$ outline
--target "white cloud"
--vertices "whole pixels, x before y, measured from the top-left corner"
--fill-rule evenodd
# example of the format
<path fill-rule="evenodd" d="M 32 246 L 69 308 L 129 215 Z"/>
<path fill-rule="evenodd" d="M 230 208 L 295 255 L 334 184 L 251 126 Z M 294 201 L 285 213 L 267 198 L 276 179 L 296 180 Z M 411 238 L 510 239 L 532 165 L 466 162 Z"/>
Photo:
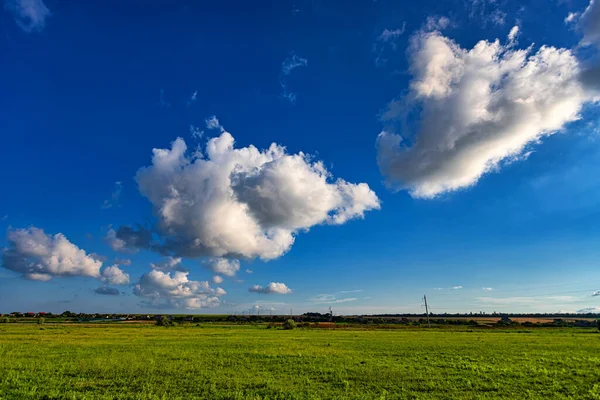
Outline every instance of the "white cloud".
<path fill-rule="evenodd" d="M 317 303 L 332 304 L 336 304 L 350 302 L 358 300 L 358 298 L 344 298 L 338 299 L 335 294 L 320 294 L 310 299 L 311 302 Z M 341 293 L 343 292 L 339 292 L 337 293 Z"/>
<path fill-rule="evenodd" d="M 211 130 L 215 129 L 221 131 L 219 132 L 224 132 L 224 129 L 215 115 L 212 116 L 205 120 L 206 127 Z"/>
<path fill-rule="evenodd" d="M 205 267 L 209 269 L 216 274 L 223 275 L 229 277 L 234 277 L 240 268 L 240 264 L 238 260 L 227 259 L 225 258 L 219 257 L 217 258 L 210 258 L 204 261 L 203 264 Z"/>
<path fill-rule="evenodd" d="M 491 287 L 483 287 L 482 290 L 487 291 L 493 291 L 493 288 Z"/>
<path fill-rule="evenodd" d="M 529 146 L 563 129 L 566 124 L 579 118 L 579 113 L 584 103 L 593 100 L 593 96 L 579 81 L 580 65 L 570 50 L 544 46 L 532 54 L 532 48 L 522 50 L 512 49 L 512 42 L 505 46 L 497 40 L 493 42 L 480 41 L 470 50 L 461 48 L 458 44 L 436 32 L 421 31 L 412 38 L 410 49 L 410 70 L 413 75 L 408 96 L 390 103 L 381 118 L 388 124 L 377 139 L 378 163 L 388 185 L 395 189 L 408 189 L 413 197 L 428 198 L 475 185 L 482 175 L 498 169 L 505 163 L 520 157 L 527 152 Z M 394 133 L 394 124 L 415 110 L 419 110 L 420 120 L 417 134 L 413 137 L 407 133 L 400 135 Z"/>
<path fill-rule="evenodd" d="M 221 284 L 224 280 L 223 277 L 222 277 L 218 275 L 214 275 L 212 279 L 213 283 L 217 284 Z"/>
<path fill-rule="evenodd" d="M 504 25 L 507 14 L 499 7 L 502 3 L 495 0 L 467 0 L 470 9 L 469 18 L 476 19 L 485 27 L 489 23 L 496 25 Z"/>
<path fill-rule="evenodd" d="M 282 90 L 282 97 L 290 101 L 290 103 L 295 104 L 296 94 L 292 92 L 288 91 L 286 80 L 286 77 L 289 76 L 294 69 L 307 66 L 307 59 L 299 57 L 294 53 L 292 52 L 289 57 L 285 59 L 282 63 L 281 68 L 280 79 L 280 83 Z"/>
<path fill-rule="evenodd" d="M 103 209 L 107 209 L 117 205 L 121 195 L 122 191 L 122 182 L 118 181 L 116 183 L 115 181 L 115 186 L 110 198 L 105 200 L 102 206 Z"/>
<path fill-rule="evenodd" d="M 94 290 L 94 291 L 96 294 L 105 295 L 119 295 L 121 294 L 119 290 L 115 288 L 113 288 L 106 286 L 101 286 Z"/>
<path fill-rule="evenodd" d="M 124 285 L 129 284 L 130 280 L 130 276 L 122 270 L 116 264 L 111 266 L 106 267 L 101 271 L 101 275 L 100 279 L 110 284 L 117 285 Z"/>
<path fill-rule="evenodd" d="M 575 22 L 579 19 L 580 14 L 578 13 L 570 12 L 564 20 L 565 24 L 569 24 Z"/>
<path fill-rule="evenodd" d="M 4 8 L 12 14 L 18 26 L 24 31 L 28 33 L 35 32 L 40 32 L 44 29 L 46 20 L 51 14 L 50 10 L 46 6 L 42 0 L 5 0 Z"/>
<path fill-rule="evenodd" d="M 453 286 L 452 289 L 455 290 L 463 289 L 463 286 L 459 286 L 461 285 L 457 286 Z"/>
<path fill-rule="evenodd" d="M 100 277 L 101 261 L 96 260 L 71 242 L 61 233 L 52 236 L 47 234 L 41 229 L 34 227 L 24 229 L 10 230 L 7 235 L 9 247 L 2 250 L 2 267 L 20 273 L 27 279 L 47 281 L 54 277 L 75 276 Z"/>
<path fill-rule="evenodd" d="M 150 263 L 150 267 L 154 270 L 158 270 L 164 272 L 168 272 L 174 270 L 185 272 L 185 270 L 182 265 L 182 257 L 175 257 L 167 256 L 159 263 Z"/>
<path fill-rule="evenodd" d="M 283 147 L 273 143 L 267 150 L 259 151 L 255 146 L 234 149 L 234 139 L 227 131 L 207 142 L 205 159 L 187 155 L 185 141 L 179 138 L 173 142 L 171 149 L 153 149 L 152 166 L 140 168 L 136 176 L 141 194 L 148 198 L 154 207 L 154 212 L 158 219 L 156 230 L 160 242 L 152 242 L 152 233 L 142 228 L 120 227 L 118 232 L 110 231 L 108 237 L 113 249 L 121 251 L 137 247 L 145 247 L 162 253 L 180 257 L 221 257 L 274 259 L 288 251 L 293 244 L 297 233 L 319 224 L 341 225 L 354 218 L 363 218 L 365 212 L 380 207 L 379 199 L 366 183 L 353 184 L 341 179 L 334 180 L 323 164 L 302 153 L 288 155 Z"/>
<path fill-rule="evenodd" d="M 307 66 L 307 59 L 300 57 L 293 53 L 282 62 L 281 71 L 282 75 L 288 75 L 295 69 L 301 67 Z"/>
<path fill-rule="evenodd" d="M 188 272 L 176 271 L 172 273 L 167 273 L 157 270 L 153 270 L 142 275 L 134 290 L 134 295 L 150 299 L 148 304 L 156 307 L 197 309 L 198 308 L 208 308 L 217 307 L 220 303 L 219 296 L 226 294 L 224 290 L 220 288 L 214 289 L 209 286 L 208 282 L 204 281 L 193 281 L 188 279 Z"/>
<path fill-rule="evenodd" d="M 442 16 L 438 17 L 428 17 L 426 22 L 425 25 L 425 29 L 428 31 L 437 31 L 445 29 L 451 25 L 451 21 L 446 17 L 445 16 Z"/>
<path fill-rule="evenodd" d="M 516 39 L 519 34 L 519 26 L 515 25 L 516 26 L 513 26 L 509 32 L 508 36 L 508 40 L 509 44 L 510 44 L 514 43 Z"/>
<path fill-rule="evenodd" d="M 197 100 L 198 90 L 195 90 L 190 96 L 188 99 L 187 103 L 188 107 L 190 106 Z"/>
<path fill-rule="evenodd" d="M 287 284 L 276 282 L 271 282 L 265 287 L 258 285 L 253 285 L 248 291 L 253 292 L 264 294 L 289 294 L 293 291 L 285 285 Z"/>
<path fill-rule="evenodd" d="M 189 131 L 192 137 L 192 138 L 197 139 L 197 140 L 202 138 L 204 134 L 204 131 L 200 128 L 196 126 L 192 125 L 189 126 Z"/>
<path fill-rule="evenodd" d="M 252 274 L 254 272 L 250 269 L 247 269 L 244 271 L 248 274 Z"/>

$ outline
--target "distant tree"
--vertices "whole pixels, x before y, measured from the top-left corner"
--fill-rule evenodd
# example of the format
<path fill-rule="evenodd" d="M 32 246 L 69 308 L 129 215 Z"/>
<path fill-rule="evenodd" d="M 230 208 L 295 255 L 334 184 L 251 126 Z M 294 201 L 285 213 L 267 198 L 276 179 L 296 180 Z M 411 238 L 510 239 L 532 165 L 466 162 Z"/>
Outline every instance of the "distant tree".
<path fill-rule="evenodd" d="M 7 317 L 2 317 L 4 318 L 0 319 L 0 323 L 9 323 L 10 321 L 11 320 Z"/>
<path fill-rule="evenodd" d="M 156 325 L 159 326 L 166 326 L 166 327 L 174 325 L 173 321 L 168 317 L 164 315 L 162 316 L 160 316 L 156 321 Z"/>
<path fill-rule="evenodd" d="M 37 324 L 39 325 L 43 325 L 45 321 L 45 318 L 41 317 L 37 319 Z"/>
<path fill-rule="evenodd" d="M 292 330 L 296 328 L 296 323 L 293 319 L 289 319 L 285 321 L 283 325 L 283 328 L 287 330 Z"/>

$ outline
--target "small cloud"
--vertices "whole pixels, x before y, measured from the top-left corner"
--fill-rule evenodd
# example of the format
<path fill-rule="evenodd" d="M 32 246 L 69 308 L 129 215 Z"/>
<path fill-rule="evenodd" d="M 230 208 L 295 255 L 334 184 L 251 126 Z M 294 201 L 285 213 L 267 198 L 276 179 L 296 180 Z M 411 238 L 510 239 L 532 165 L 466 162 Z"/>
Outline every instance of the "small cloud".
<path fill-rule="evenodd" d="M 564 20 L 565 24 L 568 24 L 576 22 L 576 21 L 579 17 L 580 14 L 576 12 L 570 12 Z"/>
<path fill-rule="evenodd" d="M 451 25 L 451 21 L 446 17 L 444 16 L 440 16 L 442 17 L 428 17 L 428 18 L 425 24 L 425 29 L 428 31 L 439 31 L 445 29 Z"/>
<path fill-rule="evenodd" d="M 217 258 L 210 258 L 204 261 L 203 265 L 207 268 L 211 270 L 213 273 L 226 276 L 231 278 L 234 277 L 240 268 L 240 264 L 239 260 L 223 258 L 222 256 Z"/>
<path fill-rule="evenodd" d="M 455 290 L 463 289 L 463 286 L 457 285 L 459 286 L 453 286 L 452 289 Z"/>
<path fill-rule="evenodd" d="M 214 275 L 212 279 L 213 283 L 217 284 L 221 284 L 224 280 L 223 277 L 222 277 L 218 275 Z"/>
<path fill-rule="evenodd" d="M 294 69 L 307 66 L 307 59 L 299 57 L 293 52 L 291 52 L 289 57 L 285 59 L 282 63 L 281 68 L 280 79 L 280 83 L 282 90 L 282 97 L 291 102 L 289 103 L 295 104 L 296 98 L 296 94 L 292 92 L 288 91 L 287 84 L 285 80 L 285 77 L 289 76 Z"/>
<path fill-rule="evenodd" d="M 101 286 L 103 287 L 99 287 L 93 291 L 97 294 L 104 295 L 120 295 L 120 291 L 118 289 L 109 287 L 107 286 Z"/>
<path fill-rule="evenodd" d="M 491 287 L 483 287 L 482 290 L 487 291 L 491 291 L 494 289 Z"/>
<path fill-rule="evenodd" d="M 254 285 L 248 289 L 252 292 L 264 294 L 288 294 L 293 292 L 286 284 L 277 282 L 271 282 L 265 287 L 258 285 Z"/>
<path fill-rule="evenodd" d="M 115 258 L 114 263 L 118 265 L 130 266 L 132 263 L 133 262 L 129 259 L 121 258 Z"/>
<path fill-rule="evenodd" d="M 121 195 L 122 191 L 122 182 L 118 181 L 115 184 L 114 189 L 112 193 L 110 198 L 105 200 L 102 206 L 103 209 L 107 209 L 117 205 Z"/>
<path fill-rule="evenodd" d="M 509 43 L 514 44 L 517 36 L 518 36 L 519 32 L 519 26 L 516 25 L 509 31 L 508 38 Z"/>
<path fill-rule="evenodd" d="M 347 290 L 336 292 L 339 294 L 357 293 L 365 291 L 362 289 L 359 289 L 355 290 Z"/>
<path fill-rule="evenodd" d="M 332 304 L 336 304 L 350 302 L 358 300 L 359 299 L 354 297 L 350 298 L 344 298 L 338 299 L 335 294 L 320 294 L 316 296 L 309 300 L 315 303 Z M 337 292 L 340 293 L 344 293 L 342 292 Z"/>
<path fill-rule="evenodd" d="M 157 263 L 150 263 L 151 270 L 156 270 L 164 272 L 175 271 L 186 272 L 186 269 L 182 265 L 182 258 L 179 257 L 165 256 L 161 262 Z"/>
<path fill-rule="evenodd" d="M 299 57 L 294 53 L 292 52 L 289 57 L 285 59 L 282 63 L 281 70 L 282 75 L 288 75 L 295 69 L 299 67 L 307 66 L 307 59 Z"/>
<path fill-rule="evenodd" d="M 192 137 L 196 139 L 201 139 L 204 134 L 204 131 L 199 127 L 192 125 L 189 126 L 189 131 Z"/>
<path fill-rule="evenodd" d="M 216 129 L 220 131 L 220 132 L 224 132 L 225 130 L 224 129 L 215 115 L 212 115 L 212 116 L 205 120 L 206 128 L 211 130 Z"/>
<path fill-rule="evenodd" d="M 244 271 L 248 274 L 252 274 L 254 272 L 250 269 L 247 269 Z"/>
<path fill-rule="evenodd" d="M 11 13 L 17 24 L 25 33 L 40 32 L 44 29 L 46 20 L 51 14 L 51 13 L 42 0 L 5 0 L 4 9 Z"/>
<path fill-rule="evenodd" d="M 197 99 L 198 92 L 196 89 L 190 96 L 188 99 L 187 103 L 188 107 L 192 105 Z"/>
<path fill-rule="evenodd" d="M 110 284 L 117 285 L 126 285 L 130 283 L 130 275 L 121 270 L 116 263 L 115 265 L 109 266 L 105 268 L 101 271 L 101 275 L 100 279 Z"/>

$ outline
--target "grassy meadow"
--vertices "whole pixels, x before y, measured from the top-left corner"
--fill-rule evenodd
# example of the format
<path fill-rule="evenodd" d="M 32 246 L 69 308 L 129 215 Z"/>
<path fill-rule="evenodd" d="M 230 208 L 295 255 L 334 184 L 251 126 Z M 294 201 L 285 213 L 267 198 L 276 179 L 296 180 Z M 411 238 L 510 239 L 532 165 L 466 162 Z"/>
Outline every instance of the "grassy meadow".
<path fill-rule="evenodd" d="M 161 327 L 143 324 L 47 324 L 43 326 L 13 323 L 0 325 L 0 399 L 374 399 L 600 399 L 600 335 L 592 329 L 477 330 L 442 329 L 344 330 L 298 329 L 288 331 L 247 325 Z"/>

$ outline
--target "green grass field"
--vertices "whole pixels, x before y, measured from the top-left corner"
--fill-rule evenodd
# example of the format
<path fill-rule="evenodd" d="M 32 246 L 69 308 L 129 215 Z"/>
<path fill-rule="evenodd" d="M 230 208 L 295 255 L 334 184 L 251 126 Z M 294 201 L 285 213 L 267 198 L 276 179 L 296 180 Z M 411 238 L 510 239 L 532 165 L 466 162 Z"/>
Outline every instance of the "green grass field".
<path fill-rule="evenodd" d="M 170 328 L 130 324 L 62 325 L 4 324 L 0 326 L 0 399 L 387 399 L 473 399 L 477 398 L 544 399 L 600 399 L 600 336 L 591 329 L 533 329 L 529 332 L 489 330 L 464 331 L 445 329 L 339 330 L 298 329 L 290 331 L 267 329 L 263 326 L 182 326 Z"/>

